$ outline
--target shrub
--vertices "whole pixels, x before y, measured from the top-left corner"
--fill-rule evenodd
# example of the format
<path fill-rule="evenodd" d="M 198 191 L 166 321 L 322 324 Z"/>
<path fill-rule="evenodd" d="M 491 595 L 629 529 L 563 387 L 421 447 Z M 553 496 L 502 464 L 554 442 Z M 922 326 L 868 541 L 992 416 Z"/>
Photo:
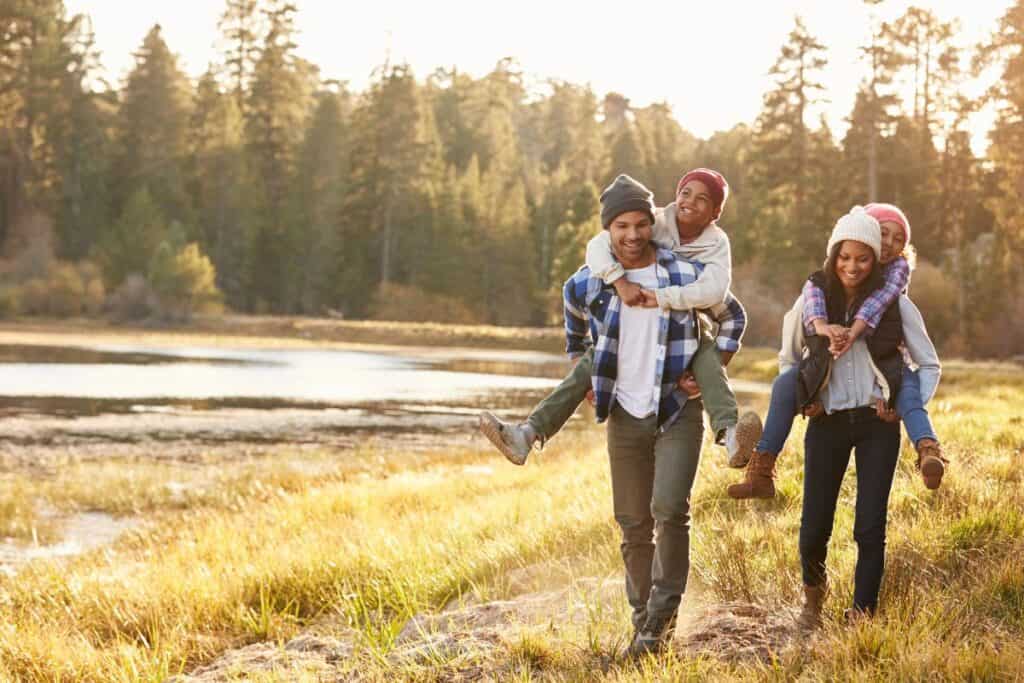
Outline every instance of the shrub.
<path fill-rule="evenodd" d="M 376 320 L 382 320 L 408 322 L 435 322 L 471 324 L 481 321 L 467 305 L 455 298 L 429 292 L 418 287 L 394 283 L 382 283 L 373 298 L 371 317 Z"/>
<path fill-rule="evenodd" d="M 157 297 L 143 277 L 138 274 L 129 274 L 124 281 L 110 296 L 107 304 L 114 319 L 120 321 L 145 319 L 159 312 L 159 302 Z"/>
<path fill-rule="evenodd" d="M 6 287 L 0 287 L 0 318 L 10 318 L 19 314 L 21 309 L 20 296 L 20 288 L 8 286 Z"/>
<path fill-rule="evenodd" d="M 68 263 L 60 263 L 53 266 L 50 270 L 46 284 L 46 293 L 47 299 L 43 314 L 59 317 L 71 317 L 80 315 L 85 292 L 85 288 L 78 270 L 72 265 Z"/>
<path fill-rule="evenodd" d="M 910 296 L 920 309 L 925 321 L 930 337 L 941 350 L 954 353 L 962 351 L 959 347 L 963 340 L 957 340 L 957 318 L 956 313 L 959 289 L 959 285 L 948 272 L 926 261 L 919 259 L 911 280 L 909 291 Z"/>
<path fill-rule="evenodd" d="M 222 296 L 215 283 L 216 271 L 210 259 L 202 253 L 197 243 L 190 243 L 175 252 L 171 242 L 165 241 L 159 245 L 151 262 L 148 281 L 151 288 L 159 299 L 161 316 L 169 319 L 188 320 L 194 312 L 216 312 L 222 309 Z"/>

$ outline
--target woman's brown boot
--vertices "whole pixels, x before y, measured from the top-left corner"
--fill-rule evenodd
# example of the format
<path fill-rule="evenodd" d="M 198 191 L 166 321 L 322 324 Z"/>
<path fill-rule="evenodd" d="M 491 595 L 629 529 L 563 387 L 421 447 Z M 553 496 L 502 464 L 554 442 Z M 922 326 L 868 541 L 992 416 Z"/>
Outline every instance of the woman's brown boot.
<path fill-rule="evenodd" d="M 821 614 L 823 609 L 823 605 L 828 593 L 828 587 L 826 582 L 818 586 L 804 586 L 805 603 L 797 620 L 800 627 L 807 630 L 814 630 L 821 626 Z"/>
<path fill-rule="evenodd" d="M 945 468 L 945 464 L 949 461 L 943 456 L 941 447 L 935 440 L 928 438 L 920 440 L 917 445 L 918 457 L 917 465 L 924 483 L 928 489 L 939 489 Z"/>
<path fill-rule="evenodd" d="M 778 455 L 764 452 L 754 451 L 745 471 L 744 481 L 729 486 L 727 490 L 729 496 L 736 499 L 761 498 L 773 498 L 775 494 L 774 480 L 776 475 L 775 462 Z"/>

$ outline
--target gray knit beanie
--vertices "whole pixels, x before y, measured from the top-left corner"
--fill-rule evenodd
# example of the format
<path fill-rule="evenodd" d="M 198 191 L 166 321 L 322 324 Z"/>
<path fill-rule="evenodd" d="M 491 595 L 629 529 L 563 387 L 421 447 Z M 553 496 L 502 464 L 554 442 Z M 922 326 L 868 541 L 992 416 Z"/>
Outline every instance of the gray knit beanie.
<path fill-rule="evenodd" d="M 652 225 L 655 221 L 654 212 L 653 193 L 638 181 L 625 174 L 620 174 L 609 186 L 605 188 L 600 197 L 602 226 L 606 231 L 617 216 L 630 211 L 644 211 L 649 215 Z"/>

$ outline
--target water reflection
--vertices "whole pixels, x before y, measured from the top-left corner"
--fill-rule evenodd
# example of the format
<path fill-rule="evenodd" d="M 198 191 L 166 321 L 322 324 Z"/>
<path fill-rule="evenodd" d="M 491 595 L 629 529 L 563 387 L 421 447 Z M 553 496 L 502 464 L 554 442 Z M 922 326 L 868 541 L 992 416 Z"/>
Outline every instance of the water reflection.
<path fill-rule="evenodd" d="M 160 399 L 164 402 L 236 400 L 345 405 L 370 401 L 441 401 L 464 400 L 491 392 L 549 388 L 564 371 L 564 362 L 551 354 L 507 354 L 512 360 L 477 358 L 473 359 L 417 357 L 412 349 L 409 356 L 336 350 L 235 350 L 192 348 L 174 349 L 173 353 L 155 349 L 107 346 L 90 349 L 66 349 L 55 347 L 7 347 L 0 356 L 0 371 L 4 379 L 0 407 L 9 411 L 30 406 L 54 414 L 64 411 L 89 413 L 106 408 L 116 411 L 131 410 L 126 401 Z M 96 400 L 115 401 L 99 405 Z"/>

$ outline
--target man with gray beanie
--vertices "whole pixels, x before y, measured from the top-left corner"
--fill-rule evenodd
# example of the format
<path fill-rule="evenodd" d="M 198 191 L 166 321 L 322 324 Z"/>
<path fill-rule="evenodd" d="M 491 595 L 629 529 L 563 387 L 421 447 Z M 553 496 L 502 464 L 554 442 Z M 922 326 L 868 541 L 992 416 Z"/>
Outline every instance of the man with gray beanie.
<path fill-rule="evenodd" d="M 671 637 L 689 569 L 690 493 L 698 466 L 703 429 L 701 400 L 680 389 L 680 380 L 700 345 L 700 329 L 692 311 L 623 306 L 615 290 L 584 265 L 565 283 L 563 291 L 567 354 L 576 360 L 593 346 L 593 369 L 589 372 L 597 421 L 606 422 L 615 517 L 622 534 L 621 550 L 626 572 L 626 591 L 635 631 L 628 651 L 631 656 L 658 652 Z M 629 280 L 649 289 L 686 285 L 698 279 L 699 267 L 652 243 L 654 208 L 651 191 L 632 178 L 621 174 L 601 194 L 601 218 L 615 256 Z M 732 297 L 706 310 L 717 324 L 721 345 L 737 349 L 746 323 L 742 308 Z"/>

